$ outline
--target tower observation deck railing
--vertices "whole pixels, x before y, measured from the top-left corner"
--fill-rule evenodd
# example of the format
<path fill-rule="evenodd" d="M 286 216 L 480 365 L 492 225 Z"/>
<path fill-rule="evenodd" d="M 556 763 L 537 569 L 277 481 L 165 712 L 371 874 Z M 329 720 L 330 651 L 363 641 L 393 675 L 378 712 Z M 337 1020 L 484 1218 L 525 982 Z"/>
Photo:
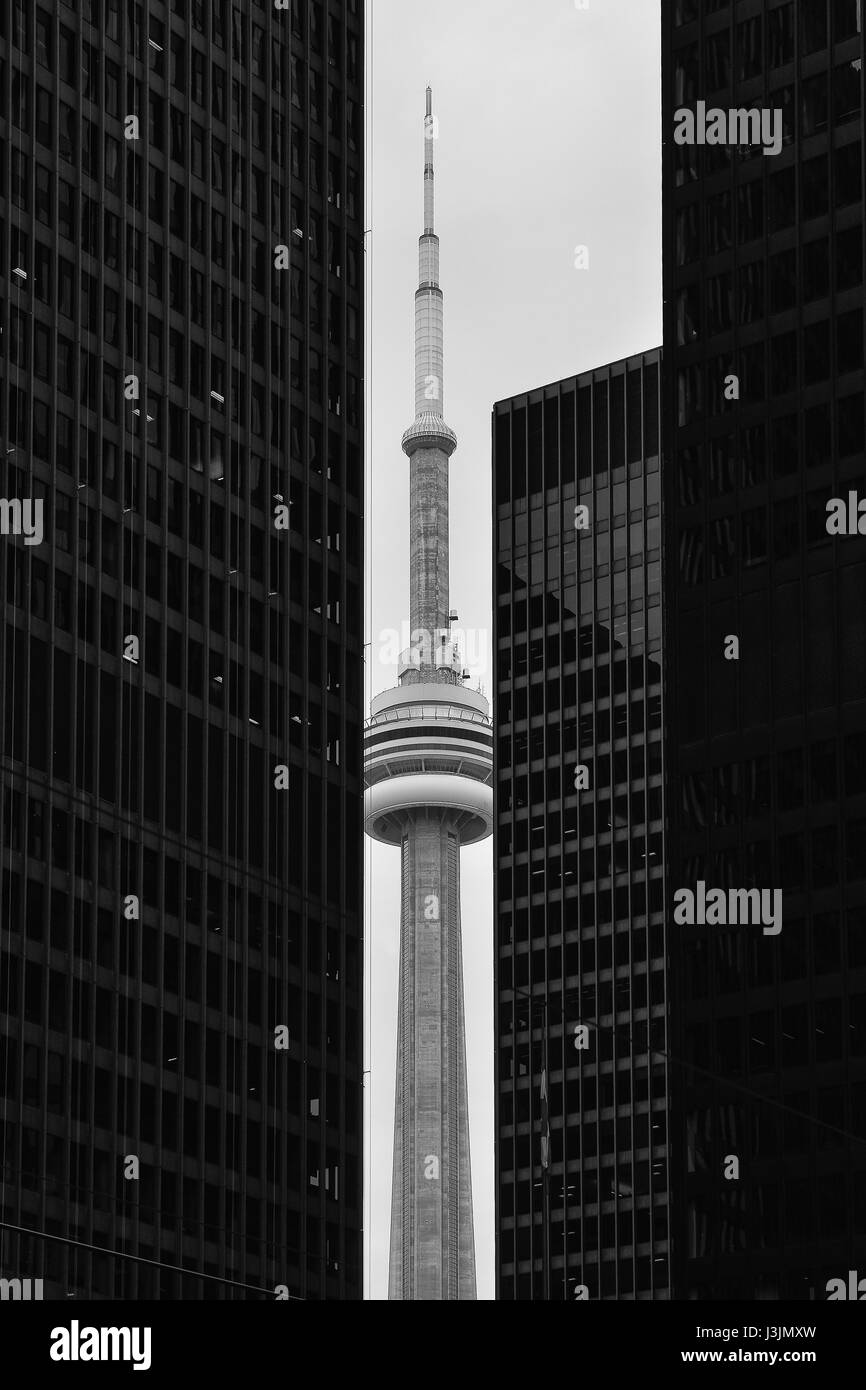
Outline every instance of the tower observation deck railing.
<path fill-rule="evenodd" d="M 377 728 L 384 724 L 435 720 L 471 722 L 488 729 L 492 726 L 489 717 L 479 711 L 460 705 L 446 703 L 435 703 L 421 702 L 414 704 L 406 704 L 385 710 L 363 722 L 365 731 Z"/>

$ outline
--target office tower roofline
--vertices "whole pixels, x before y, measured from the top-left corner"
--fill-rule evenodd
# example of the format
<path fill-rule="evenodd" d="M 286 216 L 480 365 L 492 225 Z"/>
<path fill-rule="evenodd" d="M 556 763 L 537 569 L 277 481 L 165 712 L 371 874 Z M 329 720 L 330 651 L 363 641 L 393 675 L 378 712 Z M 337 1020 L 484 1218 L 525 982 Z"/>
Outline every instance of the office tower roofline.
<path fill-rule="evenodd" d="M 508 410 L 513 406 L 514 401 L 525 397 L 528 403 L 540 399 L 550 392 L 558 392 L 562 387 L 573 388 L 574 383 L 583 384 L 623 374 L 630 363 L 635 363 L 643 359 L 650 361 L 658 360 L 662 351 L 661 345 L 656 343 L 629 354 L 624 358 L 616 358 L 602 364 L 590 366 L 563 378 L 526 388 L 494 402 L 491 411 L 492 416 Z"/>

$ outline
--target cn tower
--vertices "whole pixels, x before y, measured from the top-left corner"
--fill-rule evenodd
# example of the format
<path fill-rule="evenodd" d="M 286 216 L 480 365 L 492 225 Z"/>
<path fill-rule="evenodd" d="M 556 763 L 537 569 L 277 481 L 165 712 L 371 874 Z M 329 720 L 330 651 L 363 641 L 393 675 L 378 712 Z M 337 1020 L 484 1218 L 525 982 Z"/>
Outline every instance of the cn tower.
<path fill-rule="evenodd" d="M 434 229 L 434 148 L 438 130 L 429 87 L 426 94 L 423 231 L 419 243 L 419 286 L 415 295 L 415 416 L 401 443 L 409 460 L 410 600 L 411 645 L 398 662 L 398 685 L 373 699 L 365 737 L 366 833 L 401 852 L 401 911 L 396 1096 L 391 1218 L 389 1298 L 395 1300 L 475 1300 L 476 1287 L 466 1066 L 460 897 L 460 850 L 491 835 L 493 816 L 492 770 L 493 742 L 487 699 L 467 689 L 461 654 L 451 630 L 458 617 L 449 600 L 449 463 L 458 439 L 443 417 L 443 297 L 439 282 L 439 241 Z"/>

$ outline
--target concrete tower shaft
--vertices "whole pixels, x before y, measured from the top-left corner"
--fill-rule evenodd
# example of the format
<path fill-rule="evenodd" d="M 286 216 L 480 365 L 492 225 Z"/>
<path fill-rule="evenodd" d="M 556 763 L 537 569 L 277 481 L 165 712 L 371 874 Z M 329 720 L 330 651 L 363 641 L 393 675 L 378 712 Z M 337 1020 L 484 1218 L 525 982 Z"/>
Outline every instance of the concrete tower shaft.
<path fill-rule="evenodd" d="M 389 1298 L 397 1300 L 473 1300 L 476 1296 L 475 1259 L 469 1145 L 460 902 L 459 832 L 450 815 L 416 812 L 406 818 L 402 846 L 402 894 L 398 1036 L 398 1074 L 395 1115 Z"/>

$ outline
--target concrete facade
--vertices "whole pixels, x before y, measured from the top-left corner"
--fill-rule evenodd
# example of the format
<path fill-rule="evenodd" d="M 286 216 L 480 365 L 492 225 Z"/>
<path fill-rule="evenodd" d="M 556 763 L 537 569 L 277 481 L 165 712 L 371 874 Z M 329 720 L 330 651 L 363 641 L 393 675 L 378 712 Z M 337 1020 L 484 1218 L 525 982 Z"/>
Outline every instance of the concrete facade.
<path fill-rule="evenodd" d="M 452 814 L 419 810 L 407 816 L 402 849 L 402 894 L 397 1086 L 395 1120 L 389 1298 L 402 1300 L 475 1299 L 475 1271 L 462 980 L 462 942 L 460 909 L 459 830 Z"/>

